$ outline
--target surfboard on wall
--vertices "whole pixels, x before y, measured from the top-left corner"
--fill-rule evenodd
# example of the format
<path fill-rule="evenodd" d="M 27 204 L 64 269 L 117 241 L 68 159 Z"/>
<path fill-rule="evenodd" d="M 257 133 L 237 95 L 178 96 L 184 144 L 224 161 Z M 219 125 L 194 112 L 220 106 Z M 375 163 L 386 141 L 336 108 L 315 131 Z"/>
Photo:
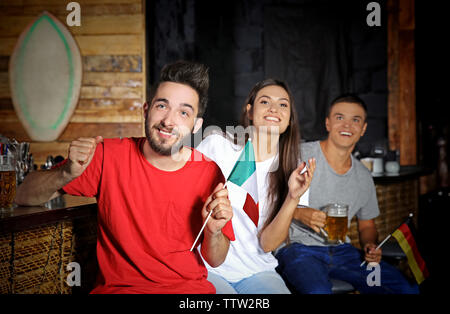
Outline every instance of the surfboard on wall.
<path fill-rule="evenodd" d="M 14 107 L 19 119 L 32 140 L 37 141 L 55 141 L 66 127 L 77 104 L 81 88 L 82 72 L 82 59 L 77 43 L 64 24 L 51 14 L 45 11 L 29 24 L 19 37 L 10 60 L 9 69 L 11 96 Z"/>

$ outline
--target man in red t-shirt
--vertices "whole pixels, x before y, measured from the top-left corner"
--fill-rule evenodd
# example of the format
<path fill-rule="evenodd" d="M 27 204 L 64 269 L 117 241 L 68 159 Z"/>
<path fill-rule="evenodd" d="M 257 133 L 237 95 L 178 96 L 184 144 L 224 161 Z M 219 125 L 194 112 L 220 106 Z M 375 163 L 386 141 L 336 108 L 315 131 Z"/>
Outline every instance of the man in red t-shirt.
<path fill-rule="evenodd" d="M 208 214 L 213 211 L 200 240 L 202 257 L 212 266 L 219 266 L 227 255 L 230 240 L 235 240 L 231 224 L 232 212 L 227 190 L 223 188 L 224 177 L 215 163 L 204 159 L 200 152 L 182 145 L 183 139 L 199 129 L 202 123 L 201 116 L 206 106 L 209 81 L 207 68 L 200 64 L 179 61 L 163 68 L 159 82 L 152 94 L 152 102 L 144 105 L 146 138 L 104 139 L 100 135 L 95 138 L 79 138 L 70 144 L 68 159 L 54 169 L 30 173 L 17 191 L 16 202 L 22 205 L 34 205 L 41 204 L 63 193 L 96 197 L 98 205 L 98 229 L 97 252 L 100 272 L 93 293 L 215 293 L 213 285 L 206 280 L 207 272 L 197 249 L 190 249 Z"/>

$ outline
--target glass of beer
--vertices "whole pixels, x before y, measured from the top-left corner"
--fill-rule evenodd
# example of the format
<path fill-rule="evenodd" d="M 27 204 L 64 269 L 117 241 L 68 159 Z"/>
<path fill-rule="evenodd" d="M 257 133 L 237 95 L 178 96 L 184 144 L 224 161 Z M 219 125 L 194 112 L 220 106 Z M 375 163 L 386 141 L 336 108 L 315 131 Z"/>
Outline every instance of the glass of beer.
<path fill-rule="evenodd" d="M 4 211 L 12 209 L 15 205 L 13 203 L 15 198 L 16 192 L 16 181 L 15 160 L 13 156 L 7 154 L 5 155 L 0 155 L 0 211 Z"/>
<path fill-rule="evenodd" d="M 344 243 L 347 234 L 348 228 L 348 205 L 342 204 L 334 203 L 326 205 L 323 209 L 327 215 L 325 229 L 327 233 L 328 237 L 328 242 L 333 243 Z"/>

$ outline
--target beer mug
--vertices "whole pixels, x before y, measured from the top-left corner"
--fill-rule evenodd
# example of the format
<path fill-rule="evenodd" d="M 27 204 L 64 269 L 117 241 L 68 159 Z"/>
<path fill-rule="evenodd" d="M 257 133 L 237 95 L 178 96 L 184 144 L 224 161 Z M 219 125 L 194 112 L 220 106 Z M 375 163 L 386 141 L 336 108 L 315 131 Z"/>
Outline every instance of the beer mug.
<path fill-rule="evenodd" d="M 4 155 L 0 155 L 0 211 L 3 211 L 11 209 L 14 207 L 13 201 L 14 201 L 16 193 L 16 179 L 15 162 L 15 158 L 10 154 L 6 154 Z"/>
<path fill-rule="evenodd" d="M 324 207 L 323 210 L 327 215 L 325 227 L 325 231 L 327 232 L 328 242 L 333 243 L 337 243 L 344 242 L 347 234 L 348 228 L 348 205 L 343 204 L 333 203 L 334 204 L 329 204 Z"/>

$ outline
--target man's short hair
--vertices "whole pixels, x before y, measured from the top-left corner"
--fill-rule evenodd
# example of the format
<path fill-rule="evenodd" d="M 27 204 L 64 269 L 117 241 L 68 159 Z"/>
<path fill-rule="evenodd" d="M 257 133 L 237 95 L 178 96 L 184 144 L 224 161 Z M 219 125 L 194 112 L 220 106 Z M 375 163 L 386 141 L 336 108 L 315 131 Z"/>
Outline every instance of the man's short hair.
<path fill-rule="evenodd" d="M 197 117 L 201 117 L 203 114 L 206 108 L 208 100 L 209 76 L 208 71 L 209 71 L 208 67 L 202 64 L 194 62 L 182 60 L 180 60 L 173 63 L 165 65 L 161 70 L 159 80 L 151 89 L 150 94 L 150 101 L 154 97 L 157 89 L 162 82 L 173 82 L 187 85 L 194 89 L 197 93 L 199 98 L 198 110 Z"/>
<path fill-rule="evenodd" d="M 364 109 L 365 115 L 365 121 L 367 118 L 367 106 L 366 104 L 361 98 L 354 94 L 348 93 L 340 95 L 333 100 L 328 108 L 326 113 L 326 117 L 330 117 L 332 107 L 337 104 L 346 102 L 347 103 L 354 103 L 359 105 Z"/>

